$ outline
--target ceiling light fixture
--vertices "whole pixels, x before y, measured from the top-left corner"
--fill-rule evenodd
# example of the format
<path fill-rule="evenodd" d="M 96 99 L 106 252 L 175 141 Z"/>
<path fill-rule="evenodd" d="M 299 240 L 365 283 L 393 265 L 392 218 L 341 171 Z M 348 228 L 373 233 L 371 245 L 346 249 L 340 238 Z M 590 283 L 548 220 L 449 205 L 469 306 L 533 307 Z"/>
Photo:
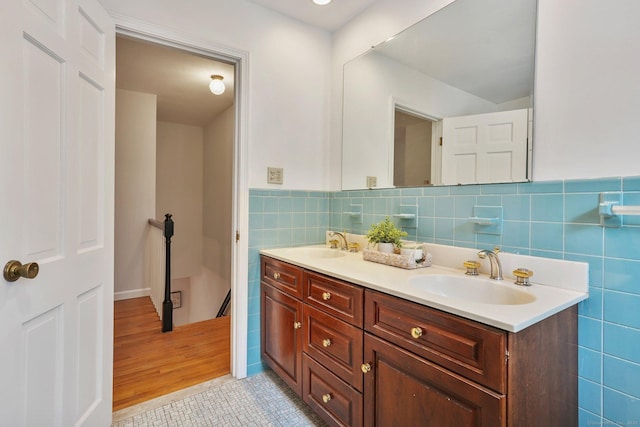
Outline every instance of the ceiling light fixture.
<path fill-rule="evenodd" d="M 211 80 L 209 87 L 211 92 L 216 95 L 221 95 L 225 90 L 225 85 L 223 81 L 223 76 L 219 75 L 211 75 L 212 82 Z"/>
<path fill-rule="evenodd" d="M 330 0 L 313 0 L 313 2 L 317 5 L 326 5 L 330 3 L 332 1 Z"/>

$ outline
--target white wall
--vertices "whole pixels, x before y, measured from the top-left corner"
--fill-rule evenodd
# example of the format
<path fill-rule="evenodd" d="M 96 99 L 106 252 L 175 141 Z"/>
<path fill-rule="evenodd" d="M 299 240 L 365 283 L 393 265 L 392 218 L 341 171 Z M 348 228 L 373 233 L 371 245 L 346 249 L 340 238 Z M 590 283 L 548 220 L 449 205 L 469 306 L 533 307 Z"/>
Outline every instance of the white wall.
<path fill-rule="evenodd" d="M 253 188 L 270 188 L 324 190 L 328 187 L 328 129 L 331 41 L 330 33 L 303 24 L 244 0 L 135 0 L 99 0 L 110 13 L 148 22 L 199 40 L 208 41 L 249 52 L 249 114 L 248 185 Z M 275 185 L 266 183 L 267 166 L 284 167 L 284 185 Z"/>
<path fill-rule="evenodd" d="M 640 3 L 636 0 L 620 0 L 612 3 L 599 0 L 539 0 L 539 10 L 536 67 L 533 180 L 545 180 L 640 175 L 636 153 L 637 137 L 635 126 L 640 110 L 640 88 L 637 77 L 640 73 L 640 27 L 635 22 L 640 14 Z M 342 72 L 343 64 L 450 2 L 446 0 L 421 1 L 417 0 L 403 0 L 403 7 L 399 8 L 396 0 L 380 0 L 349 24 L 334 34 L 332 62 L 331 147 L 332 189 L 339 190 L 340 162 L 341 155 L 342 91 Z"/>
<path fill-rule="evenodd" d="M 115 299 L 143 296 L 140 292 L 144 287 L 145 244 L 149 218 L 155 217 L 156 133 L 156 96 L 123 90 L 116 90 L 116 129 L 115 138 L 116 142 L 115 175 Z"/>
<path fill-rule="evenodd" d="M 233 240 L 232 220 L 233 162 L 234 125 L 235 121 L 234 108 L 230 107 L 219 115 L 210 123 L 204 129 L 203 161 L 204 165 L 203 204 L 203 248 L 202 261 L 204 277 L 192 282 L 192 287 L 198 287 L 206 297 L 201 300 L 202 307 L 197 308 L 195 301 L 192 310 L 194 316 L 215 316 L 230 287 L 232 270 L 231 259 Z"/>
<path fill-rule="evenodd" d="M 165 213 L 172 213 L 175 227 L 171 248 L 171 279 L 199 275 L 201 271 L 202 237 L 202 217 L 203 171 L 202 167 L 203 131 L 201 127 L 157 121 L 156 218 L 163 219 Z"/>
<path fill-rule="evenodd" d="M 540 0 L 538 50 L 536 73 L 534 156 L 533 160 L 534 180 L 640 175 L 637 125 L 640 114 L 640 26 L 636 24 L 640 15 L 640 3 L 636 0 L 618 0 L 611 2 L 596 0 L 564 1 Z"/>

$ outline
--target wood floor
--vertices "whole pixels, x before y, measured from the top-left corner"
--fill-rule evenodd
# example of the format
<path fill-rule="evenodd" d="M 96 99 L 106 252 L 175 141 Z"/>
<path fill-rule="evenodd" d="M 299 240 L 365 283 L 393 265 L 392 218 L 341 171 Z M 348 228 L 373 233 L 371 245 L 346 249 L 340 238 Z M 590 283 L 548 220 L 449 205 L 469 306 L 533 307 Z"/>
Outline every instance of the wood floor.
<path fill-rule="evenodd" d="M 145 297 L 114 302 L 114 373 L 113 406 L 114 411 L 124 408 L 197 384 L 228 374 L 230 370 L 230 316 L 223 317 L 177 327 L 171 332 L 161 333 L 161 323 L 149 297 Z"/>

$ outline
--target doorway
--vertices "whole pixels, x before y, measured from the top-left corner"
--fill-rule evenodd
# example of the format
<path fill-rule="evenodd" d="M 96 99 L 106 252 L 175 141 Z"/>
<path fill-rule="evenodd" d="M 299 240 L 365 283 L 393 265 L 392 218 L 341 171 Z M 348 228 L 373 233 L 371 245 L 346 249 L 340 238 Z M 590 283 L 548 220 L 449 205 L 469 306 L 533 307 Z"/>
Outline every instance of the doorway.
<path fill-rule="evenodd" d="M 394 109 L 393 162 L 393 183 L 395 187 L 412 187 L 434 185 L 436 178 L 438 146 L 435 142 L 439 137 L 438 129 L 439 125 L 438 120 L 403 107 L 396 104 Z"/>
<path fill-rule="evenodd" d="M 180 305 L 174 307 L 174 322 L 176 326 L 207 320 L 215 316 L 234 282 L 234 255 L 235 196 L 237 107 L 235 86 L 236 66 L 233 59 L 152 40 L 121 33 L 116 38 L 117 77 L 116 82 L 116 220 L 115 300 L 128 300 L 146 294 L 144 242 L 147 233 L 146 220 L 150 218 L 162 218 L 166 212 L 173 215 L 176 232 L 172 241 L 172 289 L 180 298 Z M 222 75 L 226 89 L 222 95 L 213 95 L 207 86 L 211 75 Z M 118 127 L 118 118 L 127 126 Z"/>

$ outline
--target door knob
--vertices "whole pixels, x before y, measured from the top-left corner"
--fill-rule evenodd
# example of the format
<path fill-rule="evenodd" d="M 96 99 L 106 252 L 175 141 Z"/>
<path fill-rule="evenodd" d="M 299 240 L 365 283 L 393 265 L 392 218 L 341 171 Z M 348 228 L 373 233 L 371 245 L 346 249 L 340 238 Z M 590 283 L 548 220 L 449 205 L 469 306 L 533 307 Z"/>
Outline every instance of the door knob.
<path fill-rule="evenodd" d="M 23 265 L 20 261 L 15 260 L 11 260 L 5 264 L 3 275 L 5 280 L 9 282 L 13 282 L 17 280 L 21 277 L 29 279 L 33 279 L 38 275 L 39 269 L 39 265 L 35 262 L 28 263 Z"/>

